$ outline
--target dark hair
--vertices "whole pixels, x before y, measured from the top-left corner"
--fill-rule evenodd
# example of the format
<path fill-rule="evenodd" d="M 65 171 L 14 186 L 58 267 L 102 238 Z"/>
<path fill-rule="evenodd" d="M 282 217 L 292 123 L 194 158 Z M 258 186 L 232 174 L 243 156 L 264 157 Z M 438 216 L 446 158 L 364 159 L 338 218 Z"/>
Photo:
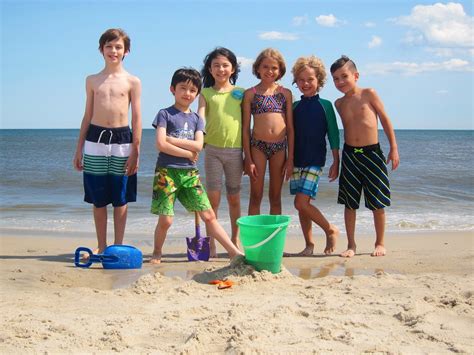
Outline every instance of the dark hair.
<path fill-rule="evenodd" d="M 354 62 L 348 57 L 344 55 L 340 55 L 342 56 L 338 59 L 331 65 L 330 70 L 331 74 L 332 74 L 336 71 L 344 66 L 348 63 L 349 63 L 349 67 L 347 68 L 353 72 L 357 72 L 357 68 Z"/>
<path fill-rule="evenodd" d="M 102 54 L 104 46 L 108 42 L 113 41 L 119 39 L 123 39 L 125 52 L 126 53 L 130 52 L 130 49 L 131 41 L 127 33 L 123 30 L 119 28 L 113 28 L 105 31 L 101 36 L 99 40 L 99 49 Z"/>
<path fill-rule="evenodd" d="M 216 47 L 213 51 L 207 54 L 203 62 L 204 64 L 202 68 L 201 73 L 203 80 L 203 88 L 211 87 L 216 83 L 210 71 L 211 64 L 214 59 L 218 56 L 222 56 L 227 58 L 232 65 L 234 72 L 230 77 L 229 81 L 233 85 L 236 83 L 240 69 L 237 59 L 234 53 L 230 50 L 226 48 L 222 47 Z"/>
<path fill-rule="evenodd" d="M 176 85 L 183 82 L 185 83 L 190 82 L 198 89 L 198 94 L 200 93 L 202 85 L 201 80 L 201 76 L 199 72 L 193 68 L 181 68 L 177 70 L 176 70 L 173 75 L 171 81 L 171 86 L 176 89 Z"/>

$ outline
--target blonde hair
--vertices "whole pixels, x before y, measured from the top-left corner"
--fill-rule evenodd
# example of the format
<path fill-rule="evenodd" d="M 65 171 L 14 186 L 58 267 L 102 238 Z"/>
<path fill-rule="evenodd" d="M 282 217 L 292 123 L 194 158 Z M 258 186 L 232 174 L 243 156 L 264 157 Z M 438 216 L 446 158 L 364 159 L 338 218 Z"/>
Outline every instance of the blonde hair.
<path fill-rule="evenodd" d="M 310 56 L 298 58 L 294 65 L 292 69 L 293 79 L 293 84 L 296 83 L 298 75 L 306 68 L 311 68 L 314 70 L 316 77 L 318 81 L 318 92 L 325 85 L 326 81 L 326 76 L 327 78 L 325 67 L 321 59 L 318 58 L 313 55 Z"/>
<path fill-rule="evenodd" d="M 279 75 L 276 81 L 282 78 L 286 72 L 286 65 L 284 59 L 282 55 L 278 50 L 271 48 L 267 48 L 262 51 L 258 56 L 255 61 L 252 67 L 252 73 L 259 79 L 261 79 L 259 74 L 258 69 L 260 65 L 265 58 L 269 58 L 274 60 L 278 62 L 279 68 Z"/>

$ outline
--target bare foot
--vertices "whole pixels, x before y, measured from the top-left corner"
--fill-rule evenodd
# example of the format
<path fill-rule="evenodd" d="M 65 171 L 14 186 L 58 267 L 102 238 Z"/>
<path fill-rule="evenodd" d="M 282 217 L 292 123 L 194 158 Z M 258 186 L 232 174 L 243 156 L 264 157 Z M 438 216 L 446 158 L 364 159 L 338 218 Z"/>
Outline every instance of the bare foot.
<path fill-rule="evenodd" d="M 341 257 L 350 258 L 354 256 L 355 256 L 356 252 L 355 247 L 354 249 L 348 248 L 348 249 L 340 254 Z"/>
<path fill-rule="evenodd" d="M 309 245 L 311 246 L 306 246 L 301 252 L 297 253 L 283 253 L 283 256 L 286 257 L 303 257 L 312 256 L 314 251 L 314 245 Z"/>
<path fill-rule="evenodd" d="M 154 264 L 154 265 L 162 263 L 161 262 L 161 257 L 162 257 L 161 253 L 159 254 L 153 254 L 150 260 L 150 264 Z"/>
<path fill-rule="evenodd" d="M 324 254 L 329 255 L 333 253 L 335 249 L 338 236 L 339 236 L 339 230 L 336 226 L 331 224 L 330 227 L 330 233 L 326 235 L 326 246 L 324 250 Z"/>
<path fill-rule="evenodd" d="M 370 255 L 373 256 L 385 256 L 386 254 L 386 250 L 384 246 L 382 245 L 377 245 L 375 248 L 374 252 Z"/>
<path fill-rule="evenodd" d="M 81 261 L 88 261 L 90 259 L 90 255 L 88 253 L 84 253 L 81 258 Z M 93 250 L 92 253 L 96 255 L 97 254 L 102 254 L 105 249 L 106 248 L 102 249 L 97 248 Z"/>

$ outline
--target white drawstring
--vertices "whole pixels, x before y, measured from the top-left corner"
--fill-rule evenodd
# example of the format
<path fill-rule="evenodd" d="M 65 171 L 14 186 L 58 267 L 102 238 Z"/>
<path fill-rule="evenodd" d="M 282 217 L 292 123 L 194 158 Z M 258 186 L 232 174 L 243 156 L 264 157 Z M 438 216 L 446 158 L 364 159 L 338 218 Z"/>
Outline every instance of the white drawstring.
<path fill-rule="evenodd" d="M 110 134 L 109 140 L 108 155 L 112 154 L 111 153 L 111 142 L 113 135 L 113 134 L 112 130 L 104 130 L 106 129 L 102 130 L 99 136 L 97 143 L 100 143 L 101 139 L 103 134 L 108 131 Z"/>

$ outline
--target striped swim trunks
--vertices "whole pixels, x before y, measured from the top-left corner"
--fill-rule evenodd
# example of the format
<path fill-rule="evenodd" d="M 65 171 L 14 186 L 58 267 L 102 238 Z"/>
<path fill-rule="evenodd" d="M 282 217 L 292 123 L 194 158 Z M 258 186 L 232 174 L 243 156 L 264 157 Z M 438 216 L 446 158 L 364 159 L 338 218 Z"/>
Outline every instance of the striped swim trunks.
<path fill-rule="evenodd" d="M 318 166 L 309 166 L 304 168 L 294 167 L 290 180 L 290 194 L 293 195 L 300 193 L 310 196 L 310 198 L 315 199 L 318 189 L 319 180 L 322 173 L 322 168 Z"/>
<path fill-rule="evenodd" d="M 97 207 L 103 207 L 111 203 L 115 207 L 123 206 L 129 202 L 135 202 L 136 198 L 137 178 L 136 174 L 131 176 L 125 176 L 125 165 L 128 159 L 131 149 L 132 135 L 129 127 L 111 128 L 102 127 L 91 124 L 88 131 L 84 147 L 83 163 L 84 167 L 83 174 L 84 190 L 85 194 L 84 201 L 94 204 Z"/>
<path fill-rule="evenodd" d="M 390 206 L 391 202 L 390 197 L 390 188 L 385 158 L 379 144 L 361 147 L 353 147 L 345 144 L 342 155 L 342 164 L 341 173 L 339 179 L 339 186 L 338 203 L 343 204 L 349 209 L 358 209 L 362 191 L 364 190 L 365 207 L 371 210 L 375 210 Z"/>

